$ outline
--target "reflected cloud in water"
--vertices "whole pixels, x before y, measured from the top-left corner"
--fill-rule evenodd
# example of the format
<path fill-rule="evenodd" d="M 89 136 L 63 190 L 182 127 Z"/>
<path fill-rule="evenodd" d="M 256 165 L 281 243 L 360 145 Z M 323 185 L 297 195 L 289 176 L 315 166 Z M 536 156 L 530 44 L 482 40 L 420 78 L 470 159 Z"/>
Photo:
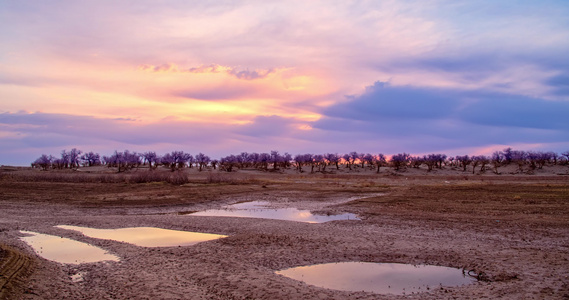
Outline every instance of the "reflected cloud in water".
<path fill-rule="evenodd" d="M 355 214 L 347 213 L 335 215 L 321 215 L 313 214 L 308 210 L 300 210 L 296 208 L 269 208 L 270 202 L 264 201 L 252 201 L 225 206 L 221 209 L 214 209 L 188 214 L 194 216 L 205 216 L 228 217 L 240 217 L 257 218 L 283 220 L 313 223 L 320 223 L 337 220 L 360 220 Z"/>
<path fill-rule="evenodd" d="M 384 294 L 392 294 L 401 295 L 427 291 L 440 286 L 458 286 L 473 283 L 475 279 L 463 273 L 461 269 L 446 267 L 423 265 L 415 265 L 391 263 L 347 262 L 340 262 L 297 267 L 278 271 L 275 273 L 312 285 L 325 288 L 347 291 L 363 291 Z"/>
<path fill-rule="evenodd" d="M 19 231 L 30 236 L 19 238 L 32 247 L 38 255 L 46 259 L 65 264 L 72 264 L 91 263 L 105 261 L 120 261 L 119 257 L 111 254 L 100 248 L 81 242 L 75 240 L 52 235 L 43 234 L 30 231 Z"/>
<path fill-rule="evenodd" d="M 146 247 L 163 247 L 188 246 L 203 242 L 217 239 L 227 237 L 226 235 L 204 233 L 183 231 L 149 227 L 138 227 L 114 229 L 102 229 L 65 225 L 59 225 L 55 227 L 65 229 L 78 231 L 87 236 L 100 239 L 106 239 L 129 243 L 139 246 Z"/>

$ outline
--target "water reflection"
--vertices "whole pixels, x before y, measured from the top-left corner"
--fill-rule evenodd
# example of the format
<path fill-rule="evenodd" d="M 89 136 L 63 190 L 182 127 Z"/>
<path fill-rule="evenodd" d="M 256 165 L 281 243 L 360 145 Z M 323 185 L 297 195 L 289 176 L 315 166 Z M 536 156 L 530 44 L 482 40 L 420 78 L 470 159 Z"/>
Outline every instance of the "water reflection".
<path fill-rule="evenodd" d="M 46 259 L 65 264 L 73 264 L 90 263 L 104 261 L 119 261 L 119 257 L 113 255 L 102 249 L 85 243 L 70 239 L 61 237 L 28 231 L 21 231 L 22 233 L 31 235 L 19 238 L 30 245 L 38 255 Z"/>
<path fill-rule="evenodd" d="M 66 225 L 58 225 L 59 228 L 78 231 L 85 235 L 93 238 L 106 239 L 129 243 L 139 246 L 146 247 L 162 247 L 187 246 L 206 241 L 227 237 L 224 235 L 203 233 L 182 231 L 148 227 L 140 227 L 113 229 L 100 229 Z"/>
<path fill-rule="evenodd" d="M 195 216 L 206 216 L 229 217 L 238 217 L 261 218 L 268 219 L 285 220 L 312 223 L 320 223 L 337 220 L 360 220 L 355 214 L 347 213 L 336 215 L 317 215 L 313 214 L 308 210 L 300 210 L 296 208 L 268 208 L 271 202 L 263 201 L 252 201 L 250 202 L 240 203 L 226 206 L 221 209 L 215 209 L 207 210 L 189 214 Z"/>
<path fill-rule="evenodd" d="M 424 292 L 436 287 L 445 286 L 458 286 L 473 283 L 475 279 L 464 275 L 460 269 L 436 266 L 389 263 L 345 262 L 306 266 L 287 269 L 275 272 L 287 277 L 320 287 L 346 291 L 363 291 L 384 294 L 394 294 L 398 295 Z"/>

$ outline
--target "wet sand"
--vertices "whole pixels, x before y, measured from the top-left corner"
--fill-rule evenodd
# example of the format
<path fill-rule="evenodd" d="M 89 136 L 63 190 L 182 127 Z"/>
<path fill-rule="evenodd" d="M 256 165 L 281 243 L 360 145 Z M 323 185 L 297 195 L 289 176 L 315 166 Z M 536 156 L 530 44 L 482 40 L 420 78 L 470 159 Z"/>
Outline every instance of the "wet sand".
<path fill-rule="evenodd" d="M 374 177 L 279 174 L 260 175 L 256 179 L 235 183 L 202 184 L 197 181 L 183 186 L 156 184 L 31 182 L 12 179 L 0 181 L 0 245 L 31 261 L 15 273 L 9 292 L 1 295 L 9 299 L 151 299 L 478 299 L 563 299 L 569 297 L 569 181 L 567 176 L 471 176 L 406 174 L 402 176 L 384 174 Z M 461 268 L 479 275 L 480 281 L 468 286 L 432 289 L 424 293 L 402 296 L 340 291 L 315 287 L 274 273 L 278 270 L 312 264 L 352 261 L 421 264 Z M 86 237 L 79 232 L 53 227 L 57 225 L 69 225 L 99 228 L 150 227 L 228 235 L 229 237 L 184 247 L 147 248 L 114 241 Z M 120 257 L 121 261 L 74 265 L 60 264 L 37 257 L 31 248 L 20 239 L 20 229 L 70 238 L 102 248 Z M 279 220 L 244 218 L 190 216 L 187 212 L 218 208 L 242 201 L 267 201 L 276 207 L 295 207 L 321 213 L 335 214 L 348 212 L 357 214 L 362 220 L 344 220 L 313 224 Z M 8 256 L 4 250 L 0 256 L 5 266 Z"/>

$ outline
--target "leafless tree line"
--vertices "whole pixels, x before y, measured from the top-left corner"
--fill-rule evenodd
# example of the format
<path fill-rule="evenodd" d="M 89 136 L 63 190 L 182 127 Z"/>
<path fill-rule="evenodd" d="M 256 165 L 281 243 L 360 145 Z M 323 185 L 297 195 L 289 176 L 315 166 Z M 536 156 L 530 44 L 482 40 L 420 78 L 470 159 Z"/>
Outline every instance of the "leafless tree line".
<path fill-rule="evenodd" d="M 482 173 L 490 170 L 495 173 L 499 173 L 499 168 L 506 165 L 515 164 L 521 173 L 526 167 L 530 170 L 541 169 L 546 165 L 569 165 L 569 151 L 558 154 L 554 152 L 514 150 L 510 148 L 494 152 L 491 156 L 479 155 L 471 156 L 467 155 L 449 156 L 445 154 L 431 154 L 420 156 L 415 156 L 405 153 L 393 154 L 388 160 L 385 154 L 376 154 L 352 152 L 345 154 L 330 153 L 322 154 L 300 154 L 293 156 L 288 153 L 280 154 L 277 150 L 269 153 L 250 153 L 244 152 L 223 157 L 218 160 L 201 153 L 194 156 L 183 151 L 173 151 L 160 156 L 151 151 L 142 153 L 133 152 L 128 150 L 116 151 L 109 156 L 101 156 L 97 153 L 91 152 L 84 152 L 75 148 L 70 150 L 63 150 L 60 157 L 43 154 L 30 165 L 43 170 L 54 169 L 75 169 L 82 167 L 100 165 L 117 168 L 119 172 L 144 166 L 151 171 L 161 166 L 174 171 L 186 168 L 196 168 L 200 171 L 207 169 L 217 169 L 230 172 L 240 169 L 255 169 L 269 171 L 293 168 L 299 172 L 305 172 L 305 167 L 310 168 L 310 172 L 326 172 L 335 169 L 345 168 L 349 170 L 364 169 L 370 169 L 379 173 L 382 167 L 390 167 L 397 171 L 407 168 L 420 168 L 425 165 L 428 171 L 448 167 L 460 169 L 465 172 L 471 166 L 473 174 L 477 170 Z"/>

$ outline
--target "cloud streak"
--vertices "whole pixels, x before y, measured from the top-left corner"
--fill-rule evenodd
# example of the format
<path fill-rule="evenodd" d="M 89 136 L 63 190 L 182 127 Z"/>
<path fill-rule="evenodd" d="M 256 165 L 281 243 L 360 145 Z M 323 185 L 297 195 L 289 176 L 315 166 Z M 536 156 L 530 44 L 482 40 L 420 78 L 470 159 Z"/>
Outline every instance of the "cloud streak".
<path fill-rule="evenodd" d="M 148 65 L 141 65 L 139 68 L 144 71 L 157 72 L 170 72 L 193 73 L 201 74 L 202 73 L 225 73 L 233 76 L 238 79 L 246 80 L 250 80 L 261 79 L 265 78 L 271 74 L 277 72 L 277 69 L 259 70 L 254 70 L 250 71 L 249 69 L 241 70 L 233 67 L 223 66 L 217 64 L 203 65 L 196 67 L 185 68 L 181 68 L 174 64 L 163 64 L 158 66 Z"/>

